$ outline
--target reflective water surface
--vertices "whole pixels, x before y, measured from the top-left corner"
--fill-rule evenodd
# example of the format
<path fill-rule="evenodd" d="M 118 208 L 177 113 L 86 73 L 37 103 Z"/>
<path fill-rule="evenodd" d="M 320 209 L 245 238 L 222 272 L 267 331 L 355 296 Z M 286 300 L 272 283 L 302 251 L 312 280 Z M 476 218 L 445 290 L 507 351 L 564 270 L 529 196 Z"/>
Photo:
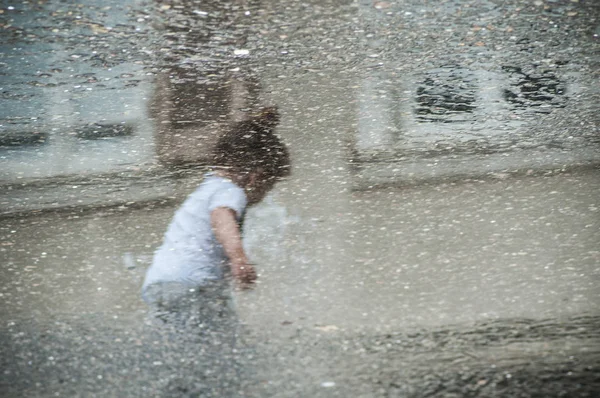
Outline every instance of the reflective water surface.
<path fill-rule="evenodd" d="M 0 316 L 0 390 L 3 396 L 72 396 L 431 397 L 596 396 L 598 392 L 600 262 L 598 68 L 600 9 L 594 1 L 416 1 L 202 2 L 187 0 L 154 2 L 89 0 L 81 2 L 2 2 L 0 142 Z M 232 122 L 244 120 L 262 106 L 277 105 L 282 119 L 276 131 L 292 156 L 292 174 L 246 214 L 243 230 L 244 245 L 260 276 L 252 290 L 232 292 L 237 324 L 188 330 L 155 323 L 139 295 L 144 275 L 173 215 L 185 198 L 201 183 L 215 144 Z"/>

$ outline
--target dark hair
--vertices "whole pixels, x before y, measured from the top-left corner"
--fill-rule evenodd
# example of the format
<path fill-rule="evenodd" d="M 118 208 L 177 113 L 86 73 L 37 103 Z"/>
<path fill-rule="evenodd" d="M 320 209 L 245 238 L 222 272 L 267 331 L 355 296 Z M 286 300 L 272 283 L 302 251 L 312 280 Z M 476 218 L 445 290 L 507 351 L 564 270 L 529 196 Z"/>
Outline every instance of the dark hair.
<path fill-rule="evenodd" d="M 286 147 L 273 132 L 279 121 L 279 114 L 276 107 L 266 108 L 247 120 L 234 124 L 217 142 L 214 152 L 216 166 L 225 166 L 239 172 L 250 172 L 261 168 L 267 179 L 284 177 L 290 174 L 290 162 L 289 153 Z"/>

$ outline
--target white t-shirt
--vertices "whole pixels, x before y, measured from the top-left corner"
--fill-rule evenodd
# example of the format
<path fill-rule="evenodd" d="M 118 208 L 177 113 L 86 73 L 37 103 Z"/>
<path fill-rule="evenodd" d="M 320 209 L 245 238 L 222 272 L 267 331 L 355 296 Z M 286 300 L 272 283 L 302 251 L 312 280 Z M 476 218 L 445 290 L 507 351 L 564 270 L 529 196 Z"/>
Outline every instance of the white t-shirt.
<path fill-rule="evenodd" d="M 212 230 L 210 216 L 212 211 L 219 207 L 226 207 L 235 211 L 238 222 L 242 220 L 247 203 L 247 199 L 244 190 L 228 179 L 211 174 L 207 174 L 203 183 L 191 194 L 177 211 L 166 232 L 162 244 L 155 253 L 152 264 L 147 271 L 142 291 L 152 284 L 166 282 L 178 282 L 195 286 L 201 286 L 209 281 L 223 279 L 223 264 L 227 260 L 223 248 L 216 238 Z"/>

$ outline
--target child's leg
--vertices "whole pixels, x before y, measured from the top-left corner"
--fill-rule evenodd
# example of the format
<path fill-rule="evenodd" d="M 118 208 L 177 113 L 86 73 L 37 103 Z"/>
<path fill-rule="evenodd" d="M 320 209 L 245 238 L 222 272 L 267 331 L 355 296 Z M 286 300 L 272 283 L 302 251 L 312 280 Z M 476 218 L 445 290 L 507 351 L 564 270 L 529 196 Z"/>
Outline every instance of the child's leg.
<path fill-rule="evenodd" d="M 198 396 L 215 396 L 232 397 L 236 391 L 240 391 L 240 386 L 247 377 L 240 359 L 242 352 L 237 345 L 237 317 L 230 303 L 231 297 L 227 284 L 223 280 L 198 287 L 192 287 L 178 283 L 165 283 L 148 286 L 142 295 L 149 307 L 153 323 L 149 325 L 152 332 L 158 334 L 149 341 L 160 341 L 163 346 L 167 346 L 175 352 L 179 350 L 188 353 L 192 352 L 193 356 L 210 375 L 202 382 L 209 393 L 198 389 Z M 198 388 L 197 383 L 185 388 L 195 392 Z"/>
<path fill-rule="evenodd" d="M 162 324 L 167 324 L 180 329 L 186 325 L 189 318 L 193 316 L 191 303 L 197 300 L 197 289 L 189 285 L 176 282 L 164 282 L 148 286 L 144 291 L 142 296 L 144 300 L 149 306 L 149 313 L 152 320 L 160 320 Z"/>
<path fill-rule="evenodd" d="M 151 318 L 161 320 L 163 324 L 168 324 L 183 332 L 184 330 L 196 334 L 219 334 L 223 336 L 234 336 L 237 331 L 237 317 L 232 302 L 232 296 L 227 283 L 223 279 L 209 282 L 202 286 L 193 287 L 189 285 L 176 282 L 165 282 L 148 286 L 143 293 L 143 298 L 149 306 Z"/>

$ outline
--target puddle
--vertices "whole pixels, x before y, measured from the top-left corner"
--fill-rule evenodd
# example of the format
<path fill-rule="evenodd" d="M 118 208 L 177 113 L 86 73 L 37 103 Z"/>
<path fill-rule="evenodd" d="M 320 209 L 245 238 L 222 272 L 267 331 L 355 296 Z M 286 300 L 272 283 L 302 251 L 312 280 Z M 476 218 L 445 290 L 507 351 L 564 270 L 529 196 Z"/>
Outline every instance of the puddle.
<path fill-rule="evenodd" d="M 596 377 L 597 351 L 587 351 L 579 366 L 567 369 L 586 348 L 595 346 L 598 302 L 598 172 L 591 165 L 598 164 L 598 92 L 594 85 L 597 18 L 585 2 L 572 2 L 550 13 L 544 6 L 518 0 L 448 1 L 424 6 L 422 0 L 384 1 L 224 2 L 205 4 L 186 0 L 156 3 L 85 0 L 84 4 L 31 2 L 2 8 L 1 23 L 10 31 L 11 49 L 0 59 L 8 105 L 0 110 L 0 179 L 8 182 L 0 197 L 1 211 L 21 209 L 4 217 L 0 227 L 1 326 L 0 391 L 15 395 L 75 395 L 188 396 L 316 396 L 494 396 L 539 386 L 540 376 L 559 379 L 552 392 L 571 382 L 570 370 L 584 382 Z M 179 202 L 194 189 L 224 123 L 244 118 L 256 105 L 278 105 L 282 116 L 277 132 L 290 149 L 293 173 L 261 204 L 248 211 L 243 233 L 247 250 L 259 273 L 257 288 L 237 294 L 235 301 L 245 328 L 239 336 L 256 343 L 249 352 L 208 348 L 192 339 L 181 345 L 177 334 L 148 334 L 144 305 L 139 296 L 143 276 Z M 241 391 L 238 362 L 245 370 L 261 372 L 255 389 Z M 543 363 L 551 350 L 561 365 L 530 369 L 523 363 Z M 491 370 L 501 356 L 509 362 L 500 372 Z M 210 389 L 221 382 L 231 387 L 222 395 Z M 2 133 L 22 123 L 16 135 Z M 578 323 L 576 316 L 593 315 Z"/>

